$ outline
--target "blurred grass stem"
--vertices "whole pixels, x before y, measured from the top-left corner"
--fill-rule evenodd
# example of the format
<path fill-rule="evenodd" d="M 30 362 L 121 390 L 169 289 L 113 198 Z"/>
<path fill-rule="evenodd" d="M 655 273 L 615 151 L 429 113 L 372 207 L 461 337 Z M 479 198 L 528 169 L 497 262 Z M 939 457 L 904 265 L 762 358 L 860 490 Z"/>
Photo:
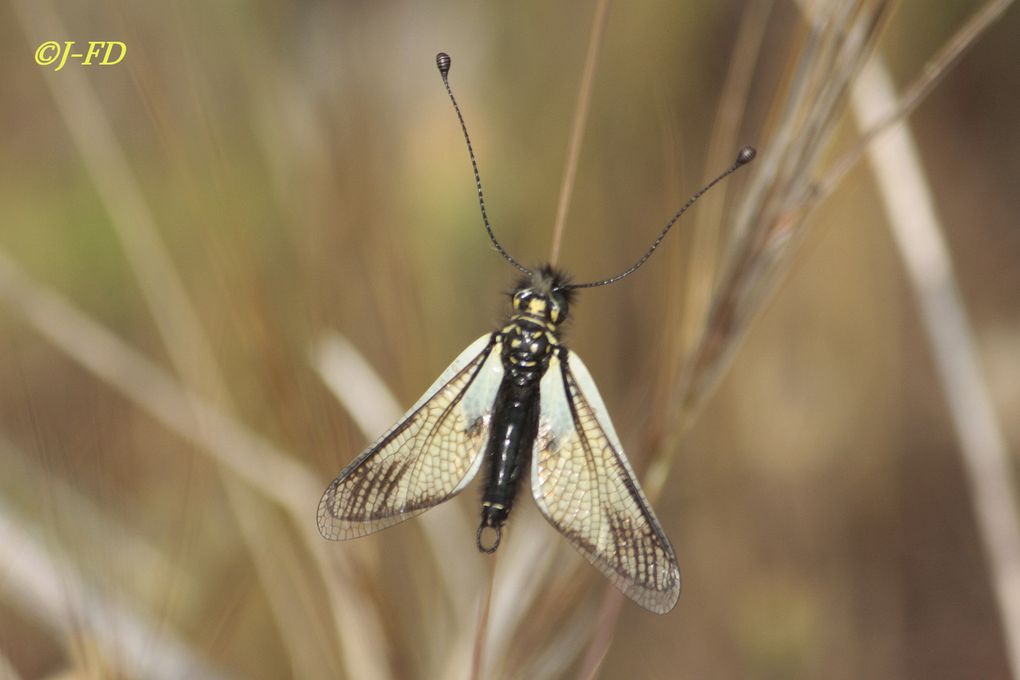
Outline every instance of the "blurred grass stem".
<path fill-rule="evenodd" d="M 910 115 L 981 35 L 1013 4 L 1015 0 L 991 0 L 983 5 L 938 51 L 925 65 L 921 74 L 903 92 L 892 107 L 882 113 L 881 117 L 871 122 L 852 149 L 841 156 L 819 182 L 812 198 L 812 203 L 821 203 L 834 189 L 870 148 L 873 141 L 891 127 Z"/>
<path fill-rule="evenodd" d="M 201 680 L 219 680 L 228 677 L 213 668 L 164 625 L 151 621 L 125 603 L 94 587 L 81 578 L 80 571 L 65 559 L 41 544 L 37 538 L 38 530 L 31 530 L 17 522 L 5 504 L 0 503 L 0 563 L 4 564 L 0 587 L 24 614 L 42 623 L 61 644 L 69 647 L 80 642 L 83 634 L 104 653 L 103 661 L 119 669 L 118 677 L 149 678 L 156 680 L 178 680 L 183 677 Z"/>
<path fill-rule="evenodd" d="M 154 218 L 102 106 L 82 69 L 59 74 L 40 71 L 100 198 L 156 325 L 176 371 L 186 384 L 215 403 L 228 403 L 228 393 L 196 310 L 161 238 Z M 289 632 L 281 610 L 290 606 L 294 598 L 282 592 L 293 581 L 269 577 L 278 570 L 266 569 L 269 563 L 278 562 L 267 548 L 266 531 L 270 526 L 254 498 L 230 476 L 223 476 L 223 484 L 245 543 L 252 555 L 255 568 L 264 578 L 265 589 L 282 638 L 290 649 L 292 661 L 306 655 L 301 651 L 308 643 Z M 17 0 L 14 4 L 30 43 L 40 35 L 66 35 L 67 31 L 50 1 L 42 0 L 33 3 Z M 190 408 L 199 429 L 209 429 L 202 409 Z M 187 398 L 198 396 L 189 391 Z"/>
<path fill-rule="evenodd" d="M 748 3 L 743 14 L 733 47 L 729 68 L 724 81 L 716 118 L 709 141 L 706 155 L 707 161 L 704 176 L 710 177 L 719 171 L 717 165 L 730 161 L 734 152 L 741 145 L 738 137 L 767 25 L 774 3 L 770 0 Z M 725 238 L 724 208 L 731 183 L 725 181 L 701 198 L 692 232 L 691 246 L 687 258 L 682 324 L 680 328 L 680 348 L 684 354 L 689 353 L 704 332 L 722 254 L 720 245 Z"/>
<path fill-rule="evenodd" d="M 610 7 L 610 0 L 599 0 L 596 6 L 577 99 L 564 173 L 561 185 L 553 230 L 553 237 L 549 263 L 555 265 L 559 258 L 566 219 L 575 185 L 578 162 L 590 107 L 595 71 Z"/>
<path fill-rule="evenodd" d="M 311 353 L 311 360 L 321 378 L 343 407 L 351 416 L 368 441 L 372 442 L 401 418 L 402 409 L 379 375 L 347 338 L 337 333 L 328 333 L 322 337 Z M 459 617 L 458 625 L 466 625 L 471 599 L 463 596 L 464 592 L 481 587 L 484 578 L 476 560 L 461 561 L 448 559 L 457 552 L 461 537 L 470 535 L 472 530 L 458 504 L 452 503 L 416 518 L 422 529 L 443 585 L 445 599 Z"/>
<path fill-rule="evenodd" d="M 320 484 L 311 471 L 222 412 L 200 396 L 189 392 L 168 374 L 95 321 L 82 314 L 60 296 L 34 281 L 0 250 L 0 299 L 8 308 L 20 314 L 36 332 L 69 357 L 131 401 L 171 431 L 192 442 L 223 469 L 287 510 L 330 590 L 334 620 L 339 629 L 345 664 L 354 677 L 384 678 L 390 675 L 381 669 L 386 647 L 378 612 L 354 583 L 336 577 L 335 567 L 350 571 L 337 551 L 328 552 L 312 521 L 314 500 L 321 492 Z M 203 426 L 199 427 L 194 412 L 201 413 Z"/>
<path fill-rule="evenodd" d="M 492 596 L 494 588 L 496 569 L 498 562 L 498 552 L 490 557 L 487 577 L 485 581 L 485 590 L 480 603 L 477 627 L 473 648 L 471 669 L 470 680 L 481 680 L 484 664 Z"/>
<path fill-rule="evenodd" d="M 988 564 L 1013 678 L 1020 678 L 1020 526 L 1012 462 L 980 364 L 980 360 L 932 196 L 913 136 L 905 121 L 893 125 L 869 150 L 868 156 L 891 230 L 916 300 L 960 448 L 980 537 Z M 880 58 L 873 59 L 853 85 L 851 101 L 854 114 L 863 130 L 887 120 L 889 112 L 896 109 L 896 95 L 888 72 Z"/>
<path fill-rule="evenodd" d="M 860 155 L 878 140 L 879 135 L 914 110 L 968 46 L 972 45 L 1010 3 L 997 0 L 988 3 L 940 49 L 896 106 L 889 106 L 871 120 L 857 148 L 835 163 L 819 184 L 809 181 L 842 108 L 838 106 L 870 50 L 887 5 L 883 2 L 800 4 L 810 30 L 799 52 L 775 130 L 743 198 L 736 223 L 728 238 L 727 270 L 715 290 L 705 332 L 678 376 L 676 426 L 669 430 L 644 476 L 643 485 L 653 502 L 663 488 L 681 438 L 726 371 L 749 326 L 774 293 L 809 225 L 808 217 L 823 198 L 829 195 Z M 1020 638 L 1020 616 L 1012 603 L 1020 599 L 1020 582 L 1014 583 L 1020 570 L 1013 548 L 1005 548 L 999 568 L 1014 564 L 1018 569 L 996 572 L 997 592 L 1009 601 L 1009 620 L 1004 626 L 1013 646 L 1010 652 L 1014 669 Z M 998 489 L 981 501 L 998 507 L 998 512 L 989 507 L 982 512 L 998 520 L 1004 533 L 1016 533 L 1001 524 L 1016 522 L 1015 504 L 1011 502 L 1012 486 L 1003 487 L 1000 476 Z M 607 645 L 612 637 L 597 631 L 585 658 L 598 660 L 605 654 L 594 647 L 600 638 Z M 997 431 L 990 410 L 984 408 L 984 437 L 996 438 L 991 431 Z M 978 373 L 970 372 L 972 390 L 984 389 Z M 613 627 L 617 617 L 609 616 L 598 625 Z M 603 611 L 607 611 L 611 593 L 604 594 Z M 1013 506 L 1007 518 L 1004 506 Z"/>
<path fill-rule="evenodd" d="M 224 427 L 221 412 L 202 402 L 203 396 L 229 413 L 230 395 L 198 315 L 162 239 L 153 216 L 106 115 L 83 70 L 76 69 L 62 73 L 60 78 L 48 72 L 43 76 L 107 212 L 177 373 L 189 388 L 181 392 L 188 419 L 196 430 L 203 433 Z M 250 552 L 296 675 L 316 678 L 321 671 L 314 659 L 330 658 L 330 644 L 287 625 L 289 610 L 306 606 L 314 599 L 300 593 L 308 587 L 295 568 L 295 562 L 273 550 L 272 528 L 278 525 L 256 497 L 232 475 L 220 476 L 243 540 Z M 352 645 L 350 639 L 364 639 L 364 628 L 341 625 L 345 618 L 334 613 L 342 647 L 351 653 L 343 656 L 353 677 L 379 677 L 386 665 L 384 658 L 371 659 L 369 651 L 379 649 L 380 645 Z M 51 2 L 18 0 L 14 4 L 30 44 L 40 36 L 67 34 Z M 322 549 L 301 510 L 293 512 L 296 528 L 312 552 Z M 236 449 L 233 456 L 244 459 L 249 453 L 245 449 Z M 284 506 L 295 510 L 307 500 Z"/>
<path fill-rule="evenodd" d="M 615 625 L 625 601 L 622 593 L 614 588 L 607 588 L 602 599 L 593 629 L 593 633 L 582 658 L 579 670 L 576 676 L 577 680 L 593 680 L 598 676 L 599 670 L 608 652 L 615 629 Z"/>
<path fill-rule="evenodd" d="M 140 580 L 147 582 L 173 575 L 176 579 L 176 567 L 155 545 L 111 516 L 73 485 L 54 475 L 28 452 L 18 447 L 4 435 L 0 434 L 0 479 L 6 489 L 45 489 L 45 502 L 54 513 L 73 519 L 73 532 L 79 536 L 87 536 L 106 551 L 118 555 L 118 559 L 104 568 L 112 581 L 125 584 Z"/>
<path fill-rule="evenodd" d="M 6 655 L 0 649 L 0 677 L 4 680 L 21 680 L 22 676 L 18 673 L 10 662 Z"/>

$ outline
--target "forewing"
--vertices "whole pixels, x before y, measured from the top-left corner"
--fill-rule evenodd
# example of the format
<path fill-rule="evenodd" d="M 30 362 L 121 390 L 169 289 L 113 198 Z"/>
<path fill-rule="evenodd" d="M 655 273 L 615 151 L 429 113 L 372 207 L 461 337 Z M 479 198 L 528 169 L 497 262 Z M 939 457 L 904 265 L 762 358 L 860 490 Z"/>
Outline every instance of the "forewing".
<path fill-rule="evenodd" d="M 486 335 L 475 342 L 461 354 L 398 423 L 343 470 L 324 492 L 318 508 L 318 524 L 321 535 L 332 540 L 352 539 L 386 528 L 416 515 L 454 496 L 470 482 L 480 467 L 489 430 L 493 403 L 503 373 L 497 335 Z"/>
<path fill-rule="evenodd" d="M 576 354 L 571 351 L 565 363 L 554 357 L 541 383 L 540 423 L 532 460 L 532 490 L 541 512 L 591 563 L 599 569 L 626 595 L 642 606 L 656 613 L 665 613 L 673 608 L 679 596 L 681 579 L 674 551 L 653 513 L 626 458 L 599 393 L 589 373 Z"/>

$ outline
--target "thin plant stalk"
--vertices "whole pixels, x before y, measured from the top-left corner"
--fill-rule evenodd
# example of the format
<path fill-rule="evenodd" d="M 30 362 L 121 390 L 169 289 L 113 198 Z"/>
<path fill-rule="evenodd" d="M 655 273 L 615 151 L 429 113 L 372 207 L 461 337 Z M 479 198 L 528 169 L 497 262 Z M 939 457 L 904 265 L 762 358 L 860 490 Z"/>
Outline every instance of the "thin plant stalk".
<path fill-rule="evenodd" d="M 287 510 L 319 569 L 325 574 L 336 627 L 344 632 L 341 638 L 345 666 L 353 677 L 388 677 L 383 627 L 366 596 L 345 579 L 337 577 L 337 569 L 350 574 L 351 569 L 336 550 L 327 555 L 321 538 L 309 519 L 311 502 L 322 490 L 310 470 L 194 393 L 190 393 L 168 374 L 54 292 L 28 277 L 7 255 L 0 250 L 0 301 L 19 315 L 45 340 L 125 397 L 171 431 L 191 442 L 234 478 L 241 481 Z M 194 414 L 198 409 L 205 427 L 199 427 Z"/>
<path fill-rule="evenodd" d="M 746 261 L 749 271 L 745 288 L 758 290 L 748 301 L 741 301 L 738 288 L 728 294 L 724 288 L 716 292 L 714 327 L 711 316 L 707 332 L 716 338 L 702 341 L 701 356 L 696 352 L 691 361 L 702 361 L 700 384 L 696 383 L 690 368 L 686 368 L 680 383 L 682 400 L 677 423 L 652 461 L 643 481 L 649 496 L 654 498 L 663 488 L 678 441 L 704 400 L 725 371 L 750 322 L 776 288 L 782 270 L 777 267 L 780 251 L 790 249 L 803 238 L 804 224 L 822 199 L 830 194 L 865 150 L 875 143 L 881 134 L 914 110 L 932 88 L 996 19 L 1000 17 L 1012 0 L 992 0 L 980 9 L 937 53 L 897 103 L 884 109 L 866 128 L 858 145 L 835 163 L 818 184 L 804 187 L 799 203 L 786 201 L 784 212 L 774 213 L 773 223 L 762 220 L 760 227 L 773 232 Z M 1010 540 L 1006 540 L 998 556 L 990 555 L 1004 622 L 1004 627 L 1011 640 L 1020 640 L 1017 630 L 1020 620 L 1018 614 L 1020 562 Z M 1011 485 L 1004 488 L 1001 482 L 996 490 L 988 494 L 974 493 L 975 501 L 1000 508 L 997 513 L 989 507 L 982 510 L 989 518 L 988 527 L 997 527 L 1003 535 L 1015 533 L 1001 521 L 1007 514 L 1001 509 L 1012 505 L 1014 509 L 1007 517 L 1016 518 Z M 780 160 L 771 161 L 772 170 L 759 168 L 763 176 L 779 172 Z M 743 203 L 759 203 L 767 190 L 758 186 L 758 197 L 750 196 Z M 1009 651 L 1012 668 L 1016 668 L 1018 642 Z M 605 656 L 596 649 L 589 649 L 585 658 L 600 659 Z M 874 28 L 883 8 L 878 4 L 875 19 L 862 18 Z M 768 148 L 777 148 L 776 140 L 784 137 L 781 126 Z M 754 262 L 757 258 L 777 260 L 766 267 Z M 810 38 L 805 50 L 812 52 L 820 49 Z M 985 417 L 985 435 L 996 430 Z M 998 458 L 993 446 L 984 451 L 989 458 Z M 615 626 L 615 617 L 610 617 L 600 625 Z M 752 213 L 745 207 L 743 222 L 747 222 Z M 873 40 L 857 38 L 864 47 Z M 720 297 L 735 293 L 735 297 L 727 301 Z M 814 17 L 812 26 L 825 26 Z M 604 597 L 607 602 L 614 596 L 608 591 Z"/>
<path fill-rule="evenodd" d="M 177 569 L 159 549 L 145 538 L 111 516 L 75 487 L 51 474 L 26 451 L 15 445 L 11 439 L 0 433 L 0 478 L 7 489 L 46 489 L 45 494 L 35 494 L 45 497 L 44 503 L 53 508 L 58 508 L 68 517 L 73 519 L 75 530 L 78 534 L 97 538 L 96 543 L 103 546 L 103 550 L 118 555 L 118 560 L 108 566 L 112 582 L 123 582 L 161 578 L 173 573 Z"/>
<path fill-rule="evenodd" d="M 367 440 L 372 441 L 399 419 L 402 411 L 397 401 L 377 372 L 345 337 L 337 333 L 329 333 L 324 336 L 313 351 L 311 361 L 320 377 L 355 422 Z M 458 504 L 450 503 L 418 518 L 441 580 L 446 601 L 458 615 L 461 626 L 466 622 L 471 600 L 463 597 L 464 592 L 480 586 L 485 580 L 476 560 L 452 561 L 447 558 L 456 552 L 460 537 L 470 535 L 472 529 Z"/>
<path fill-rule="evenodd" d="M 980 537 L 990 574 L 1012 678 L 1020 678 L 1020 517 L 1012 460 L 981 366 L 980 359 L 936 209 L 934 197 L 925 175 L 917 147 L 906 121 L 883 129 L 885 133 L 869 148 L 868 157 L 891 231 L 916 301 L 957 439 Z M 882 123 L 898 102 L 889 73 L 880 58 L 869 63 L 853 86 L 851 103 L 854 114 L 863 130 Z"/>
<path fill-rule="evenodd" d="M 578 162 L 585 131 L 590 105 L 596 66 L 610 7 L 610 0 L 599 0 L 596 6 L 577 99 L 564 173 L 561 185 L 553 231 L 552 244 L 549 263 L 555 265 L 559 258 L 566 219 L 569 209 L 575 184 Z"/>
<path fill-rule="evenodd" d="M 174 264 L 161 239 L 155 220 L 98 98 L 82 70 L 67 71 L 59 80 L 46 71 L 43 77 L 111 220 L 115 232 L 124 248 L 126 257 L 176 370 L 189 386 L 221 403 L 228 402 L 228 393 L 198 316 Z M 299 650 L 309 643 L 308 637 L 295 635 L 281 614 L 282 608 L 289 608 L 294 598 L 278 591 L 272 584 L 285 587 L 297 580 L 272 578 L 275 569 L 266 569 L 268 563 L 278 561 L 272 551 L 267 549 L 266 525 L 258 520 L 261 510 L 249 492 L 229 477 L 224 477 L 224 487 L 245 542 L 253 557 L 253 565 L 263 579 L 281 637 L 290 650 L 292 658 L 306 655 Z M 15 5 L 27 35 L 63 35 L 67 33 L 52 4 L 44 0 L 30 4 L 19 0 Z"/>
<path fill-rule="evenodd" d="M 623 595 L 614 588 L 607 588 L 601 602 L 591 637 L 582 658 L 580 666 L 576 676 L 577 680 L 594 680 L 597 676 L 600 668 L 609 649 L 615 629 L 615 625 L 625 601 Z"/>
<path fill-rule="evenodd" d="M 769 148 L 782 149 L 784 154 L 766 152 L 756 175 L 757 188 L 752 182 L 750 196 L 743 201 L 743 212 L 728 235 L 727 270 L 720 286 L 716 291 L 705 334 L 676 381 L 673 421 L 680 424 L 667 430 L 644 476 L 643 486 L 652 502 L 664 488 L 678 440 L 736 348 L 728 342 L 742 332 L 769 288 L 759 288 L 766 273 L 775 276 L 777 253 L 770 242 L 774 235 L 768 231 L 774 220 L 756 220 L 755 211 L 770 210 L 774 216 L 794 196 L 806 195 L 807 177 L 829 138 L 836 121 L 839 99 L 873 42 L 884 2 L 830 3 L 811 17 L 804 45 L 797 54 L 797 65 L 779 115 L 777 131 Z M 611 605 L 615 596 L 606 589 L 598 627 L 589 645 L 581 671 L 595 674 L 611 641 L 619 610 Z M 723 297 L 729 295 L 747 298 L 728 308 Z M 722 319 L 727 324 L 723 330 L 712 326 Z M 754 261 L 763 252 L 770 256 Z"/>
<path fill-rule="evenodd" d="M 713 176 L 719 170 L 714 166 L 728 160 L 742 144 L 738 136 L 754 75 L 755 67 L 759 60 L 765 32 L 774 3 L 770 0 L 748 3 L 736 35 L 727 76 L 724 80 L 716 118 L 708 144 L 705 178 Z M 683 323 L 680 330 L 680 347 L 684 353 L 688 353 L 704 330 L 720 263 L 720 244 L 726 233 L 723 217 L 731 182 L 724 182 L 702 198 L 694 222 L 683 295 Z"/>
<path fill-rule="evenodd" d="M 473 647 L 470 678 L 474 680 L 479 680 L 483 677 L 482 673 L 484 665 L 489 623 L 491 602 L 494 588 L 496 569 L 498 561 L 498 555 L 493 555 L 490 562 L 483 595 L 481 599 L 476 633 Z"/>
<path fill-rule="evenodd" d="M 102 650 L 104 663 L 115 665 L 123 677 L 144 677 L 156 680 L 178 680 L 183 677 L 201 680 L 225 680 L 229 677 L 195 653 L 192 647 L 158 622 L 150 620 L 127 604 L 85 581 L 76 567 L 38 540 L 38 528 L 31 529 L 16 521 L 10 509 L 0 502 L 0 561 L 4 566 L 0 587 L 23 614 L 41 623 L 61 643 L 73 645 L 80 635 L 76 628 L 86 627 L 90 642 Z M 68 616 L 68 609 L 72 610 L 78 621 Z"/>
<path fill-rule="evenodd" d="M 673 410 L 674 430 L 681 434 L 692 421 L 727 369 L 752 320 L 757 316 L 787 267 L 806 230 L 804 223 L 793 218 L 810 194 L 812 177 L 833 136 L 833 132 L 842 112 L 841 103 L 850 82 L 872 47 L 887 6 L 885 2 L 862 0 L 852 3 L 821 3 L 806 16 L 806 34 L 796 52 L 786 92 L 778 105 L 772 134 L 760 142 L 760 158 L 752 168 L 727 239 L 724 270 L 714 294 L 706 329 L 678 377 Z M 668 459 L 677 446 L 675 440 L 667 444 L 652 463 L 655 487 L 666 477 L 658 466 L 668 467 Z"/>
<path fill-rule="evenodd" d="M 822 203 L 845 176 L 870 149 L 872 142 L 892 126 L 907 118 L 948 73 L 963 55 L 992 24 L 998 21 L 1015 0 L 991 0 L 983 5 L 936 53 L 925 65 L 920 75 L 900 95 L 894 107 L 884 112 L 881 118 L 874 121 L 861 135 L 854 147 L 839 158 L 820 180 L 812 198 L 812 204 Z"/>
<path fill-rule="evenodd" d="M 18 673 L 7 657 L 0 651 L 0 678 L 7 680 L 21 680 L 22 676 Z"/>
<path fill-rule="evenodd" d="M 155 220 L 101 105 L 81 70 L 65 72 L 59 80 L 50 72 L 44 78 L 101 199 L 110 215 L 112 224 L 176 370 L 185 383 L 222 406 L 230 404 L 230 396 L 201 323 L 179 274 L 160 236 Z M 263 583 L 277 622 L 281 638 L 291 653 L 291 660 L 332 655 L 327 644 L 317 653 L 309 649 L 315 638 L 300 634 L 282 616 L 282 611 L 307 598 L 295 598 L 291 591 L 302 582 L 297 572 L 289 578 L 279 578 L 287 568 L 264 535 L 270 524 L 258 520 L 263 511 L 258 505 L 259 500 L 231 477 L 224 477 L 224 489 L 236 517 L 241 536 L 253 557 L 253 564 Z M 30 43 L 38 35 L 62 35 L 66 33 L 52 3 L 45 0 L 33 3 L 17 0 L 14 6 Z M 214 425 L 201 420 L 205 411 L 195 408 L 193 416 L 198 419 L 198 429 L 209 429 Z M 298 674 L 308 676 L 318 664 L 312 664 Z"/>

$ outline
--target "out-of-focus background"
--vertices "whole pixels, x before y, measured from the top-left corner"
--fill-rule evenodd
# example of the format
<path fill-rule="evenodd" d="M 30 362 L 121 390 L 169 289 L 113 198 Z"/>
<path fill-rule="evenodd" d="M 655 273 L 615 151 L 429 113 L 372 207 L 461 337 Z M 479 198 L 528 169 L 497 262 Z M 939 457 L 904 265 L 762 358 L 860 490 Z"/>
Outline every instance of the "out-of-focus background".
<path fill-rule="evenodd" d="M 534 2 L 81 3 L 15 0 L 0 9 L 0 677 L 467 678 L 477 640 L 478 611 L 493 560 L 474 549 L 477 492 L 389 531 L 351 543 L 327 544 L 314 529 L 315 506 L 325 485 L 472 340 L 499 323 L 514 272 L 493 252 L 481 228 L 466 151 L 433 61 L 440 49 L 453 55 L 452 79 L 478 152 L 492 221 L 506 248 L 527 264 L 546 259 L 593 15 L 591 6 Z M 566 337 L 594 374 L 631 459 L 656 496 L 656 510 L 680 557 L 685 582 L 678 608 L 661 618 L 606 593 L 606 582 L 539 519 L 525 490 L 497 561 L 482 677 L 572 677 L 600 664 L 601 677 L 792 678 L 1008 678 L 1008 645 L 963 459 L 915 295 L 881 205 L 882 184 L 861 162 L 806 216 L 794 198 L 782 208 L 797 227 L 792 247 L 761 281 L 735 326 L 699 322 L 731 273 L 753 272 L 757 260 L 731 260 L 740 219 L 759 229 L 744 202 L 759 181 L 788 181 L 771 162 L 816 133 L 796 178 L 815 182 L 860 139 L 845 90 L 823 90 L 876 48 L 898 89 L 905 88 L 980 6 L 973 2 L 836 3 L 833 13 L 791 2 L 682 2 L 616 3 L 606 21 L 560 264 L 581 280 L 608 277 L 636 260 L 680 203 L 753 142 L 761 157 L 688 214 L 643 271 L 617 286 L 582 292 Z M 1014 8 L 982 34 L 909 119 L 951 257 L 982 374 L 1009 451 L 1020 447 L 1020 133 L 1017 82 L 1020 18 Z M 38 66 L 32 54 L 47 41 L 122 40 L 128 53 L 116 66 Z M 799 110 L 828 106 L 821 134 L 785 104 L 798 88 L 821 93 Z M 685 408 L 692 361 L 721 378 Z M 691 350 L 706 336 L 721 339 L 733 361 Z M 396 406 L 373 391 L 373 375 L 393 392 Z M 765 242 L 787 246 L 780 228 Z"/>

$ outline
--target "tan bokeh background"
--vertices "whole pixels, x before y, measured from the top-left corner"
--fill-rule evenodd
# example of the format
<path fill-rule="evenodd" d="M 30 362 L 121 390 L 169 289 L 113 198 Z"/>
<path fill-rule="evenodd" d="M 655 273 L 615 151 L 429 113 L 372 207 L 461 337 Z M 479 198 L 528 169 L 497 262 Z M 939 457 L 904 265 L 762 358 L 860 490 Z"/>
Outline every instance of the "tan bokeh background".
<path fill-rule="evenodd" d="M 462 348 L 501 319 L 513 272 L 491 249 L 480 226 L 466 153 L 432 59 L 440 49 L 454 56 L 451 78 L 473 135 L 495 230 L 511 252 L 528 264 L 545 259 L 592 14 L 589 7 L 530 2 L 100 3 L 20 2 L 0 4 L 0 205 L 0 252 L 22 270 L 33 290 L 55 292 L 176 379 L 187 383 L 305 467 L 321 485 L 307 501 L 307 527 L 215 465 L 207 453 L 39 333 L 24 305 L 0 303 L 0 514 L 105 596 L 129 603 L 163 640 L 172 637 L 210 667 L 240 678 L 342 677 L 354 667 L 336 631 L 323 577 L 342 579 L 373 608 L 391 677 L 435 677 L 475 622 L 435 593 L 444 568 L 485 568 L 470 531 L 452 536 L 448 564 L 431 558 L 417 520 L 355 544 L 325 544 L 325 551 L 359 555 L 348 571 L 322 570 L 299 535 L 313 525 L 317 494 L 368 440 L 324 385 L 308 356 L 325 335 L 340 332 L 407 406 Z M 1004 641 L 957 445 L 917 311 L 866 165 L 860 165 L 810 219 L 810 233 L 724 378 L 684 437 L 655 508 L 681 559 L 686 584 L 677 609 L 661 619 L 625 602 L 600 677 L 783 678 L 1009 678 Z M 582 280 L 611 275 L 636 259 L 679 203 L 733 158 L 706 156 L 743 4 L 662 2 L 614 5 L 607 25 L 560 264 Z M 1016 89 L 1020 20 L 1014 9 L 986 33 L 910 119 L 936 199 L 989 388 L 1012 451 L 1020 446 L 1020 196 L 1020 103 Z M 642 272 L 615 287 L 582 292 L 566 339 L 592 370 L 636 468 L 645 469 L 649 445 L 669 429 L 661 368 L 674 350 L 695 210 Z M 85 624 L 80 597 L 67 595 L 64 631 L 57 631 L 13 592 L 18 583 L 0 560 L 0 652 L 23 677 L 121 677 Z M 491 666 L 497 676 L 512 677 L 551 649 L 553 677 L 573 675 L 605 581 L 551 537 L 575 582 L 549 576 L 553 614 L 536 607 Z M 891 10 L 878 45 L 899 85 L 906 85 L 976 7 L 968 2 L 904 2 Z M 114 222 L 130 225 L 139 197 L 180 276 L 208 345 L 214 376 L 177 326 L 162 330 L 151 304 L 174 292 L 139 284 L 156 264 L 139 260 Z M 760 145 L 804 22 L 792 3 L 776 3 L 768 17 L 739 140 Z M 123 40 L 129 53 L 117 66 L 49 70 L 32 62 L 35 47 L 45 40 Z M 523 520 L 507 541 L 527 543 L 552 528 Z M 858 134 L 848 117 L 833 134 L 833 155 Z M 748 179 L 741 173 L 728 180 L 723 219 Z M 98 105 L 100 123 L 78 97 L 78 83 Z M 476 491 L 459 500 L 473 527 Z M 86 343 L 58 316 L 52 323 Z"/>

